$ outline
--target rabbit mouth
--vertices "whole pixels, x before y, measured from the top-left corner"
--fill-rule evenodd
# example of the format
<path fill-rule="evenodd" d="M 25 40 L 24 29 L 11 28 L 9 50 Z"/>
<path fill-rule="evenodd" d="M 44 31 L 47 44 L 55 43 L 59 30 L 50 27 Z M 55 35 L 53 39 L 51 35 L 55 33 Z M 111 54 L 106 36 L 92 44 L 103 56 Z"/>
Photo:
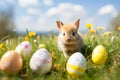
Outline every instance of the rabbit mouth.
<path fill-rule="evenodd" d="M 68 42 L 65 41 L 64 44 L 74 44 L 76 43 L 72 41 Z"/>

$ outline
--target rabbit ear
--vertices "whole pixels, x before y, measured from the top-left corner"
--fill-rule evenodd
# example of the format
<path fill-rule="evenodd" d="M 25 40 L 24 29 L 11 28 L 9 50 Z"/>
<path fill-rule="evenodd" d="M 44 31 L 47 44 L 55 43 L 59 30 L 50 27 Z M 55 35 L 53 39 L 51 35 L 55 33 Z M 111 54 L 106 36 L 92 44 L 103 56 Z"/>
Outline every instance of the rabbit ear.
<path fill-rule="evenodd" d="M 59 20 L 57 21 L 56 22 L 57 26 L 60 30 L 61 26 L 63 26 L 63 23 Z"/>
<path fill-rule="evenodd" d="M 79 19 L 74 23 L 77 29 L 79 28 L 79 23 L 80 19 Z"/>

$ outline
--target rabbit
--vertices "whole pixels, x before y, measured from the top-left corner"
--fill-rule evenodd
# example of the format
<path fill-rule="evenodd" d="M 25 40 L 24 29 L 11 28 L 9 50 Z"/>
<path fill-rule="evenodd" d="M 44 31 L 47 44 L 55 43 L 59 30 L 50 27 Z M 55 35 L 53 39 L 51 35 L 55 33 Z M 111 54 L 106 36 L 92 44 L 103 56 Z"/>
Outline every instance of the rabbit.
<path fill-rule="evenodd" d="M 56 21 L 56 23 L 60 33 L 59 33 L 57 42 L 58 44 L 59 51 L 60 49 L 63 53 L 65 58 L 69 58 L 70 57 L 72 53 L 76 52 L 80 52 L 82 47 L 84 46 L 82 37 L 81 36 L 79 32 L 78 33 L 79 23 L 80 19 L 79 19 L 73 24 L 74 23 L 68 24 L 63 24 L 60 20 Z"/>

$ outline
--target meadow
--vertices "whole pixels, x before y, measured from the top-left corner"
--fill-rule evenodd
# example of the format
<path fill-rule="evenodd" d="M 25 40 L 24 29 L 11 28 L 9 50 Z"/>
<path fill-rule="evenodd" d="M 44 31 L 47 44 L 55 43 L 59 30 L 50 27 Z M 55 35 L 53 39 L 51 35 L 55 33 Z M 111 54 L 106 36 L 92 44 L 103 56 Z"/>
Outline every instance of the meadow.
<path fill-rule="evenodd" d="M 57 35 L 55 35 L 52 33 L 48 35 L 44 36 L 43 35 L 35 34 L 35 32 L 26 32 L 26 35 L 24 36 L 19 36 L 15 34 L 13 38 L 11 38 L 8 36 L 0 40 L 0 59 L 4 53 L 10 50 L 14 50 L 18 44 L 22 42 L 23 41 L 30 41 L 32 45 L 33 49 L 32 53 L 33 53 L 40 48 L 39 44 L 44 44 L 46 45 L 46 49 L 50 52 L 52 58 L 53 64 L 52 62 L 52 67 L 49 73 L 41 75 L 42 74 L 37 74 L 33 73 L 29 66 L 29 64 L 30 58 L 24 59 L 23 60 L 24 64 L 22 69 L 18 74 L 12 75 L 8 75 L 0 71 L 0 80 L 120 80 L 120 30 L 113 32 L 103 32 L 101 27 L 98 30 L 90 29 L 90 27 L 86 27 L 88 28 L 88 30 L 86 34 L 83 34 L 83 38 L 85 46 L 82 50 L 81 54 L 82 53 L 85 56 L 87 64 L 87 66 L 85 72 L 79 77 L 73 77 L 69 75 L 68 74 L 66 70 L 66 65 L 67 59 L 64 57 L 62 52 L 58 50 L 57 45 Z M 106 49 L 108 54 L 108 58 L 105 64 L 103 65 L 97 65 L 93 63 L 91 59 L 91 55 L 93 50 L 97 45 L 103 45 Z"/>

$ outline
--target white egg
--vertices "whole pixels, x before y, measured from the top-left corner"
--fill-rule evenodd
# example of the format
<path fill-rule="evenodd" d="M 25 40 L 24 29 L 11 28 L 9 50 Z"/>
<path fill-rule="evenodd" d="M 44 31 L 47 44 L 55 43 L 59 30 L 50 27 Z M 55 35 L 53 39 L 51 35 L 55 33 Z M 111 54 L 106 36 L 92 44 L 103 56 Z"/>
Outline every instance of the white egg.
<path fill-rule="evenodd" d="M 85 71 L 86 67 L 86 59 L 85 58 L 81 53 L 77 52 L 73 54 L 72 54 L 68 60 L 66 67 L 68 74 L 70 74 L 70 75 L 78 77 L 79 76 Z"/>
<path fill-rule="evenodd" d="M 31 55 L 32 51 L 32 46 L 30 42 L 28 41 L 23 41 L 25 42 L 21 42 L 16 48 L 15 51 L 17 52 L 24 57 L 27 57 Z"/>
<path fill-rule="evenodd" d="M 33 55 L 30 60 L 30 67 L 32 71 L 42 74 L 44 74 L 50 71 L 52 64 L 52 59 L 50 53 L 44 48 L 40 48 L 42 49 L 37 50 Z"/>

